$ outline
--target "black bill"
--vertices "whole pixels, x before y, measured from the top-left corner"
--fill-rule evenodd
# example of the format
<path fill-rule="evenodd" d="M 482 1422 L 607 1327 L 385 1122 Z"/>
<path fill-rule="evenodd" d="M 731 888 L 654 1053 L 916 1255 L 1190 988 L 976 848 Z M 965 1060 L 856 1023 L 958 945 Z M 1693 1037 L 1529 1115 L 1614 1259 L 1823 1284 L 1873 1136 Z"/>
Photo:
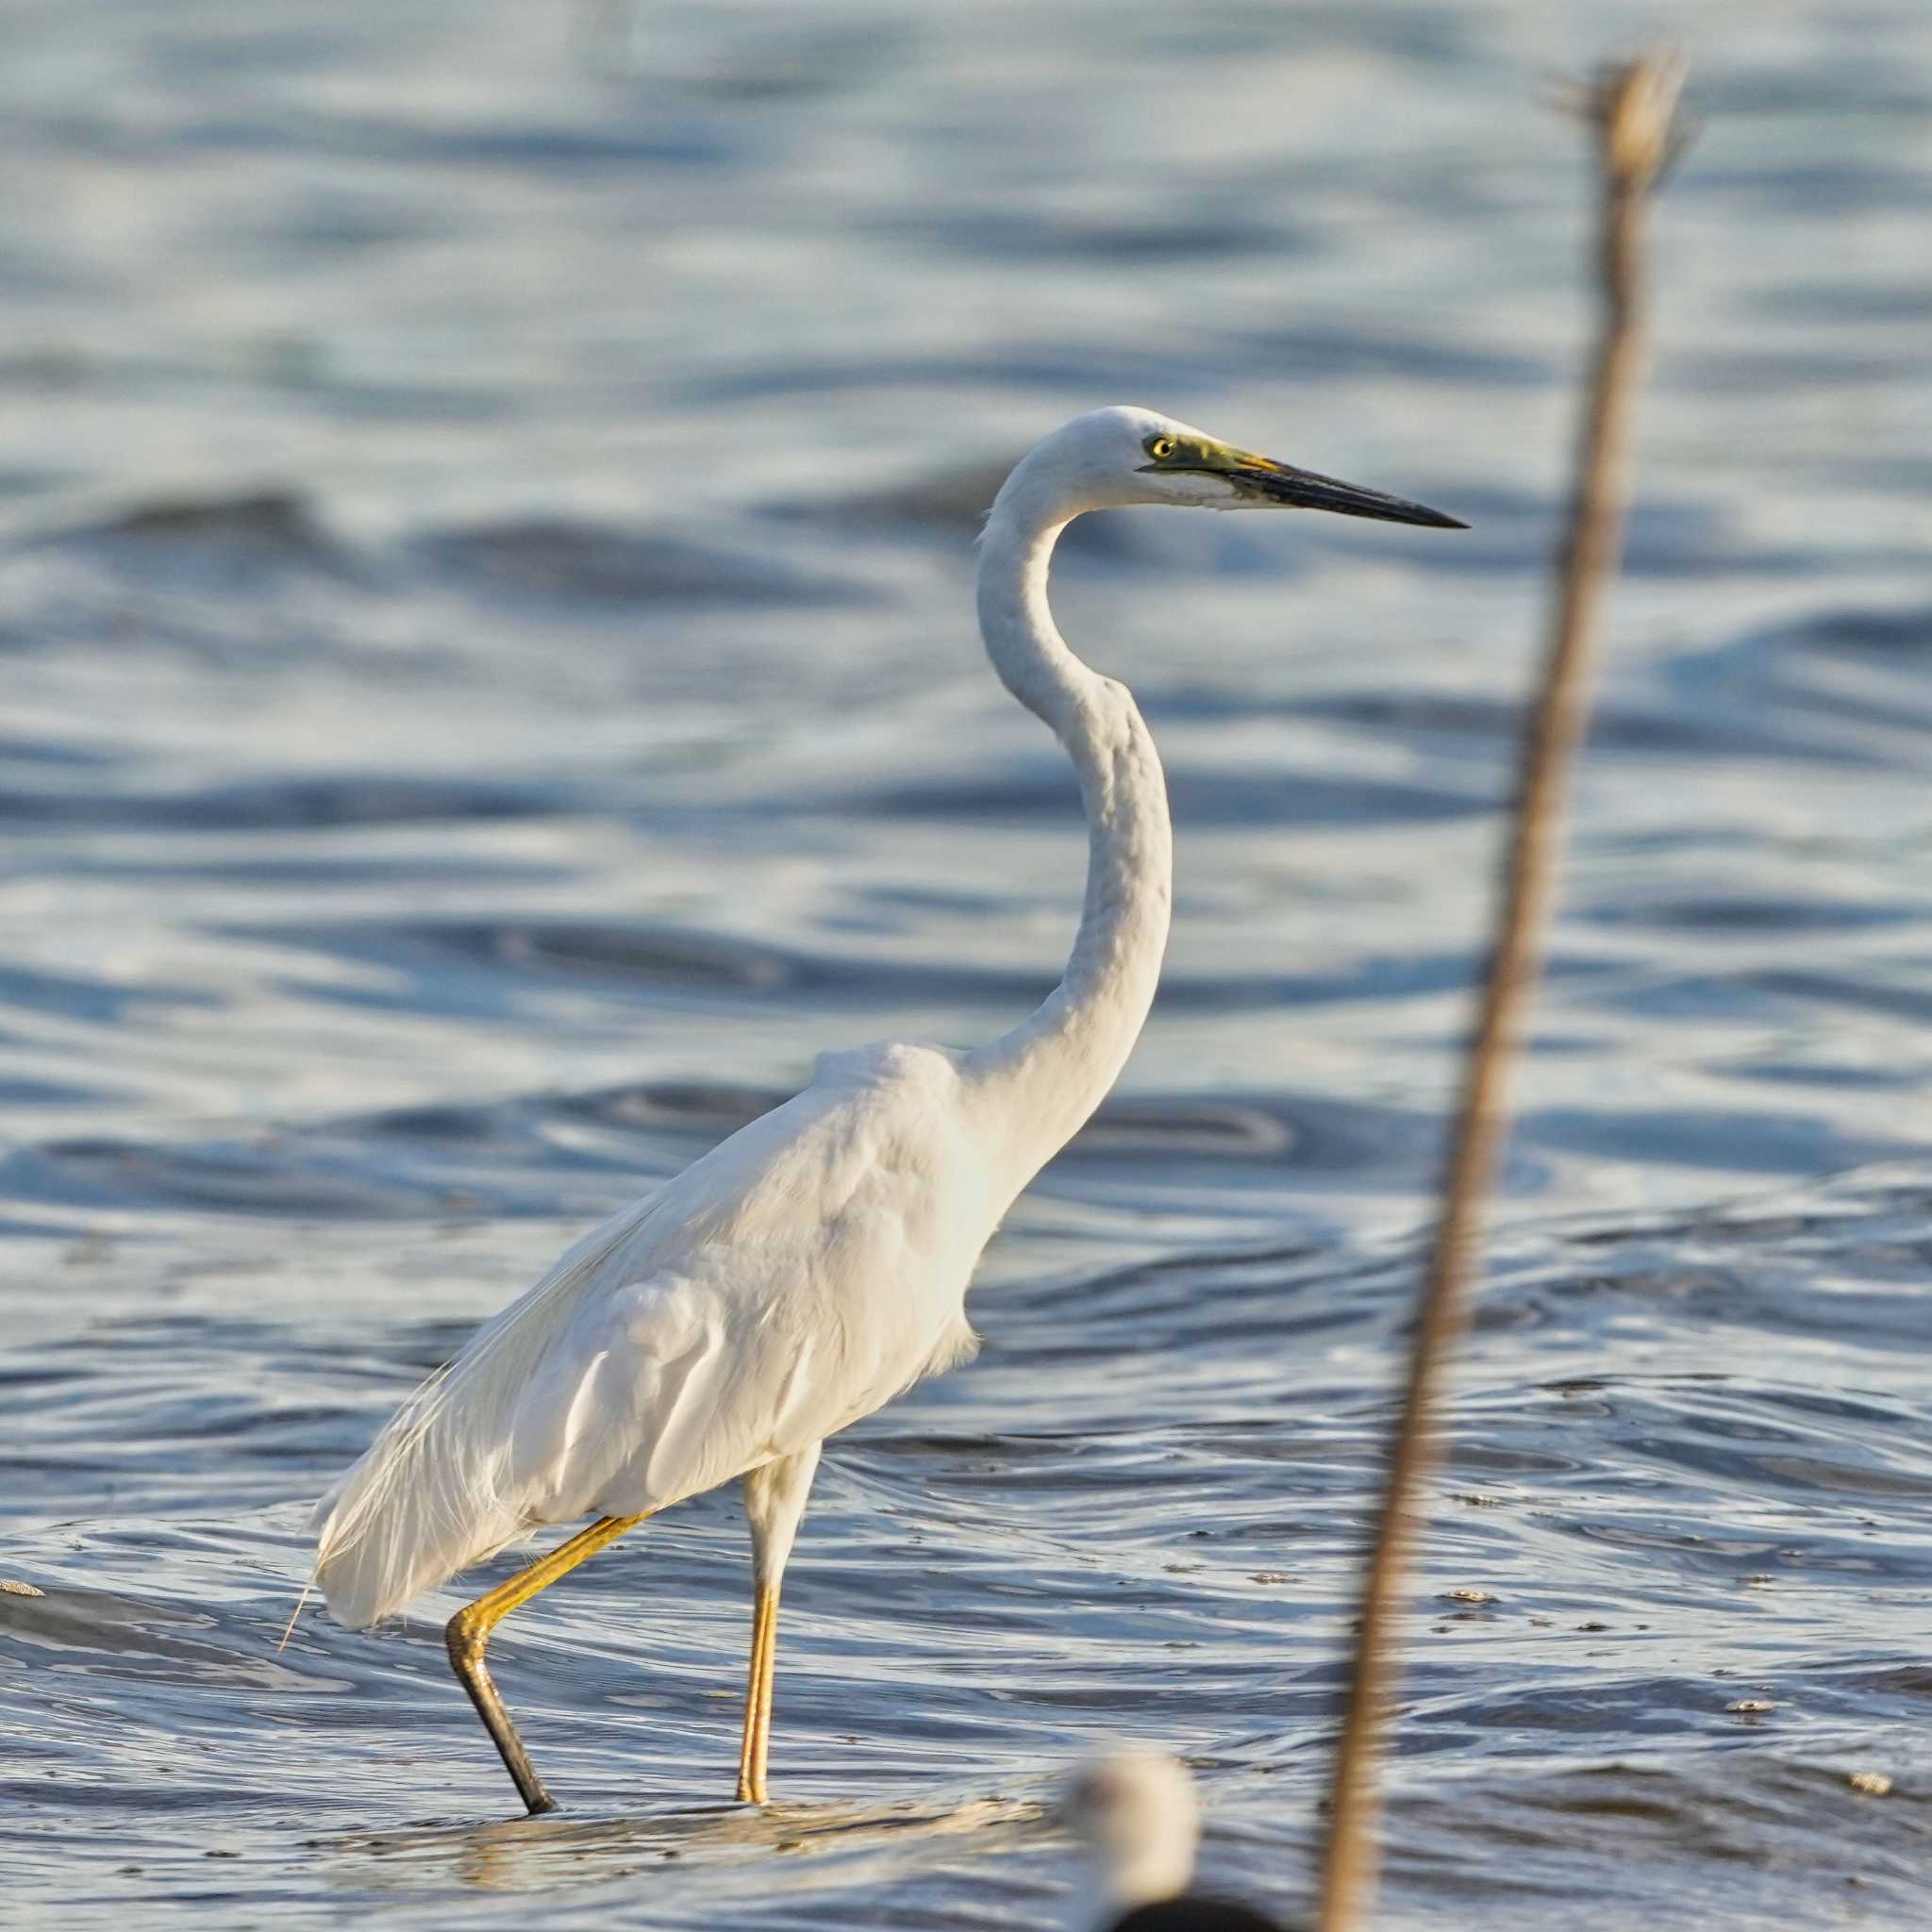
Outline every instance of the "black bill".
<path fill-rule="evenodd" d="M 1270 501 L 1289 506 L 1405 525 L 1460 529 L 1470 527 L 1461 521 L 1420 504 L 1284 464 L 1257 463 L 1224 472 L 1238 486 Z"/>

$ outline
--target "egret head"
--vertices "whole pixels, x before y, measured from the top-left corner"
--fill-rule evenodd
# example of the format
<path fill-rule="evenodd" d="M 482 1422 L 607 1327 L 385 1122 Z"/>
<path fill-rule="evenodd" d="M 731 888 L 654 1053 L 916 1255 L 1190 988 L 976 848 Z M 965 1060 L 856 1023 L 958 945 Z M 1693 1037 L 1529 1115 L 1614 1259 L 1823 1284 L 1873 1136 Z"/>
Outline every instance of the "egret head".
<path fill-rule="evenodd" d="M 1154 504 L 1217 509 L 1308 508 L 1392 523 L 1447 528 L 1468 527 L 1458 520 L 1414 502 L 1346 483 L 1231 445 L 1152 410 L 1122 405 L 1077 417 L 1044 441 L 1014 475 L 1016 484 L 1038 466 L 1031 482 L 1075 514 L 1079 509 Z"/>

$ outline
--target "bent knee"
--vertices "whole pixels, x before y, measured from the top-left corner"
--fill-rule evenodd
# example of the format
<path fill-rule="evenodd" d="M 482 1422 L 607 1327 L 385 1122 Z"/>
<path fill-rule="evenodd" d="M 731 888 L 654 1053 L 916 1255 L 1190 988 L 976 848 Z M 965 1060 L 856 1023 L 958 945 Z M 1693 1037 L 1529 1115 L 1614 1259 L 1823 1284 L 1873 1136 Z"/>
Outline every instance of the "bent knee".
<path fill-rule="evenodd" d="M 473 1613 L 473 1607 L 466 1607 L 455 1613 L 445 1625 L 444 1636 L 446 1648 L 453 1665 L 459 1671 L 481 1660 L 487 1640 L 489 1626 Z"/>

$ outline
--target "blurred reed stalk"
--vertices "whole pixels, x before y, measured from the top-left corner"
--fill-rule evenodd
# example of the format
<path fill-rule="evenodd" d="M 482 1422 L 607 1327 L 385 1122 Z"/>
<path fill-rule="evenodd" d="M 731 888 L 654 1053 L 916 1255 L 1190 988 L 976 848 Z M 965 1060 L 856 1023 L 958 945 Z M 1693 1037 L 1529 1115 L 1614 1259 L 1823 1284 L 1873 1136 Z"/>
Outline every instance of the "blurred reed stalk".
<path fill-rule="evenodd" d="M 1467 1288 L 1486 1200 L 1505 1136 L 1509 1072 L 1540 966 L 1574 756 L 1586 728 L 1591 651 L 1605 592 L 1619 560 L 1631 473 L 1630 426 L 1646 353 L 1645 223 L 1652 191 L 1681 145 L 1675 116 L 1683 66 L 1674 55 L 1654 54 L 1607 69 L 1565 99 L 1594 129 L 1602 182 L 1598 267 L 1604 309 L 1576 455 L 1575 478 L 1540 690 L 1524 729 L 1513 831 L 1502 875 L 1497 931 L 1442 1178 L 1441 1215 L 1416 1324 L 1404 1407 L 1394 1431 L 1381 1511 L 1367 1567 L 1348 1707 L 1336 1758 L 1320 1923 L 1323 1932 L 1353 1932 L 1373 1910 L 1379 1863 L 1378 1737 L 1389 1711 L 1398 1619 L 1420 1495 L 1438 1460 L 1437 1393 L 1446 1354 L 1467 1325 Z"/>

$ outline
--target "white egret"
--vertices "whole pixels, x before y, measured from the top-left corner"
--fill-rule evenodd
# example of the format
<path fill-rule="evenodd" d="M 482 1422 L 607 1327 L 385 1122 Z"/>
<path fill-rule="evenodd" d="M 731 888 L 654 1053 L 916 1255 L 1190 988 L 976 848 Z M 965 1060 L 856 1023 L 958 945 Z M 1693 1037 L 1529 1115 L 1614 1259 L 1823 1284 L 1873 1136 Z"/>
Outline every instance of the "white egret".
<path fill-rule="evenodd" d="M 411 1397 L 318 1506 L 316 1579 L 338 1621 L 362 1628 L 537 1528 L 595 1515 L 591 1526 L 456 1614 L 445 1630 L 450 1659 L 532 1814 L 552 1806 L 485 1666 L 485 1643 L 503 1617 L 649 1515 L 741 1475 L 755 1566 L 751 1659 L 737 1789 L 740 1800 L 764 1803 L 780 1586 L 824 1439 L 975 1350 L 963 1298 L 981 1250 L 1021 1190 L 1090 1116 L 1117 1078 L 1149 1011 L 1170 924 L 1171 837 L 1165 785 L 1152 739 L 1126 688 L 1088 669 L 1056 631 L 1045 591 L 1057 537 L 1082 511 L 1148 503 L 1220 509 L 1297 506 L 1404 524 L 1463 527 L 1441 513 L 1241 451 L 1146 409 L 1114 407 L 1073 420 L 1025 456 L 996 496 L 982 538 L 976 601 L 986 649 L 1006 688 L 1056 732 L 1077 770 L 1091 836 L 1084 908 L 1064 976 L 1041 1008 L 1006 1036 L 968 1053 L 924 1043 L 883 1043 L 821 1056 L 806 1091 L 733 1135 L 661 1189 L 582 1240 Z"/>
<path fill-rule="evenodd" d="M 1095 1761 L 1070 1784 L 1061 1815 L 1082 1840 L 1090 1861 L 1087 1889 L 1074 1923 L 1081 1932 L 1286 1932 L 1286 1928 L 1247 1906 L 1190 1892 L 1198 1840 L 1198 1813 L 1192 1782 L 1186 1769 L 1170 1757 L 1123 1752 Z"/>

